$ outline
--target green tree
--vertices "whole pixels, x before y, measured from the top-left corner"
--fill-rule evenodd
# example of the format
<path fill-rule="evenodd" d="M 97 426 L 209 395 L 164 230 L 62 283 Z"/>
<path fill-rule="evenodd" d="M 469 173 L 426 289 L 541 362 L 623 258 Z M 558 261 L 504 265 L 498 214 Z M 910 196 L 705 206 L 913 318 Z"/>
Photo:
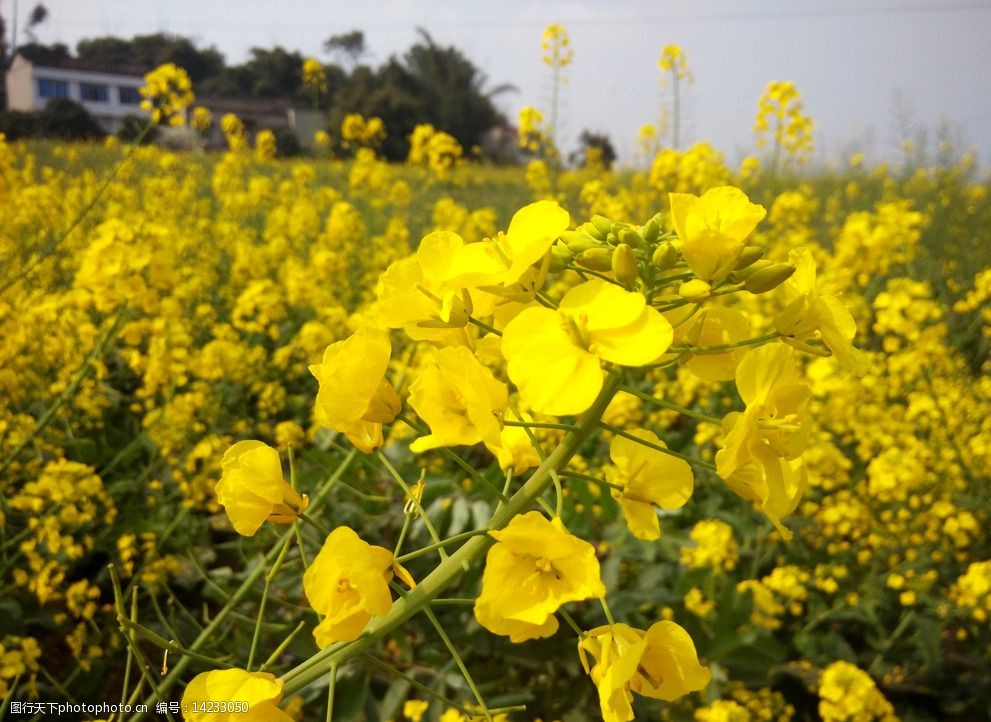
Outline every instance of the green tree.
<path fill-rule="evenodd" d="M 569 159 L 572 164 L 583 166 L 587 163 L 589 149 L 597 149 L 601 151 L 600 160 L 607 169 L 611 168 L 617 157 L 613 144 L 607 133 L 597 133 L 586 129 L 582 131 L 579 137 L 579 149 L 569 155 Z"/>
<path fill-rule="evenodd" d="M 82 40 L 76 46 L 77 56 L 82 60 L 105 66 L 115 67 L 134 67 L 150 69 L 162 64 L 171 62 L 185 69 L 195 83 L 219 75 L 225 67 L 223 55 L 213 47 L 199 50 L 189 38 L 159 33 L 151 35 L 136 36 L 129 40 L 112 37 L 104 37 Z"/>
<path fill-rule="evenodd" d="M 453 136 L 466 148 L 480 144 L 486 132 L 503 120 L 492 99 L 496 94 L 510 90 L 513 86 L 501 86 L 486 91 L 487 78 L 456 47 L 440 47 L 426 31 L 420 29 L 421 41 L 413 46 L 401 58 L 394 56 L 376 70 L 363 66 L 357 66 L 333 97 L 330 116 L 331 128 L 337 128 L 346 113 L 354 112 L 381 117 L 389 133 L 381 149 L 387 158 L 404 159 L 408 152 L 408 136 L 417 124 L 429 123 Z"/>
<path fill-rule="evenodd" d="M 353 30 L 349 32 L 333 35 L 324 42 L 324 51 L 338 58 L 352 68 L 356 66 L 358 62 L 367 52 L 363 31 Z"/>

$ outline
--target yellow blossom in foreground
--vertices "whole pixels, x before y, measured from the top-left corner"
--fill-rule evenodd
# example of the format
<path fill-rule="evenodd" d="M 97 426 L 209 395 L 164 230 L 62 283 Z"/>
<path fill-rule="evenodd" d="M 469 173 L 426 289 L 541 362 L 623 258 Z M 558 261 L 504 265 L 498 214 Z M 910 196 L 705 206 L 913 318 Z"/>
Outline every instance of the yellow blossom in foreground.
<path fill-rule="evenodd" d="M 644 540 L 654 540 L 660 538 L 660 527 L 654 505 L 667 509 L 681 508 L 691 495 L 695 481 L 688 463 L 622 436 L 615 436 L 610 445 L 610 456 L 614 465 L 606 468 L 608 482 L 619 487 L 612 490 L 612 495 L 620 504 L 627 524 L 634 536 Z M 636 429 L 630 434 L 656 446 L 666 447 L 664 443 L 650 430 Z"/>
<path fill-rule="evenodd" d="M 369 453 L 383 444 L 382 424 L 391 422 L 399 411 L 401 403 L 397 394 L 385 377 L 391 355 L 391 346 L 387 332 L 363 327 L 347 339 L 329 345 L 324 352 L 322 364 L 310 365 L 309 370 L 320 384 L 315 406 L 315 418 L 318 424 L 343 433 L 361 451 Z"/>
<path fill-rule="evenodd" d="M 746 195 L 739 189 L 728 186 L 709 189 L 700 197 L 684 193 L 669 193 L 672 222 L 681 244 L 682 254 L 693 273 L 701 280 L 711 285 L 724 279 L 733 269 L 745 245 L 745 240 L 767 213 L 762 206 L 751 203 Z"/>
<path fill-rule="evenodd" d="M 741 397 L 746 405 L 746 411 L 728 414 L 723 421 L 724 448 L 715 455 L 717 472 L 733 491 L 762 510 L 786 539 L 791 539 L 791 533 L 781 524 L 781 518 L 794 510 L 806 486 L 806 473 L 799 458 L 807 442 L 807 424 L 803 418 L 811 390 L 800 373 L 792 350 L 781 344 L 772 344 L 749 351 L 737 367 L 736 382 Z"/>
<path fill-rule="evenodd" d="M 844 367 L 860 375 L 866 372 L 868 363 L 864 353 L 853 347 L 852 342 L 857 330 L 852 314 L 836 296 L 819 294 L 816 289 L 816 271 L 815 262 L 809 250 L 805 247 L 790 251 L 789 260 L 797 270 L 781 287 L 787 305 L 775 318 L 775 326 L 779 332 L 788 337 L 800 340 L 811 337 L 818 331 L 823 342 Z"/>
<path fill-rule="evenodd" d="M 225 669 L 198 674 L 187 686 L 182 698 L 183 718 L 188 722 L 292 722 L 292 717 L 277 707 L 283 695 L 284 682 L 270 673 L 250 672 L 240 669 Z M 223 703 L 230 703 L 235 709 L 223 711 Z M 247 705 L 246 713 L 240 706 L 240 702 Z M 214 709 L 219 704 L 221 711 Z M 201 705 L 203 709 L 194 709 Z"/>
<path fill-rule="evenodd" d="M 483 442 L 495 449 L 500 444 L 500 419 L 507 402 L 508 392 L 506 385 L 495 378 L 490 370 L 481 364 L 468 348 L 461 346 L 441 349 L 437 352 L 435 361 L 424 369 L 410 387 L 410 405 L 430 427 L 431 433 L 410 443 L 410 449 L 416 454 L 443 446 L 468 445 Z"/>
<path fill-rule="evenodd" d="M 599 565 L 593 545 L 568 533 L 559 519 L 548 520 L 537 511 L 515 516 L 503 530 L 490 532 L 497 542 L 488 552 L 483 576 L 481 593 L 475 603 L 475 616 L 480 624 L 493 633 L 509 636 L 514 643 L 552 635 L 558 629 L 558 622 L 554 614 L 563 603 L 604 596 L 605 588 L 601 581 Z"/>
<path fill-rule="evenodd" d="M 221 462 L 222 476 L 215 488 L 219 503 L 223 506 L 236 531 L 245 536 L 253 536 L 267 519 L 276 523 L 290 523 L 307 508 L 308 501 L 305 495 L 301 496 L 284 480 L 278 451 L 259 441 L 243 441 L 235 444 L 225 453 Z"/>
<path fill-rule="evenodd" d="M 616 285 L 599 279 L 593 279 L 567 291 L 557 310 L 536 306 L 525 309 L 506 326 L 502 340 L 502 351 L 507 361 L 508 376 L 517 386 L 524 402 L 537 412 L 555 415 L 579 414 L 590 406 L 601 389 L 603 381 L 602 361 L 628 366 L 642 366 L 655 361 L 670 345 L 673 333 L 670 325 L 657 310 L 647 305 L 642 294 L 627 291 Z"/>
<path fill-rule="evenodd" d="M 505 234 L 499 233 L 495 239 L 468 244 L 459 249 L 453 265 L 458 274 L 481 285 L 510 285 L 516 283 L 528 268 L 542 259 L 555 241 L 570 223 L 570 214 L 554 201 L 538 201 L 522 208 L 515 213 Z"/>
<path fill-rule="evenodd" d="M 393 554 L 386 549 L 366 543 L 351 528 L 345 526 L 334 529 L 325 541 L 323 547 L 304 574 L 303 583 L 305 594 L 312 608 L 325 617 L 314 630 L 315 641 L 321 648 L 338 641 L 350 641 L 358 637 L 373 615 L 384 616 L 393 604 L 388 584 L 395 572 L 405 573 L 401 568 L 396 567 Z"/>
<path fill-rule="evenodd" d="M 703 689 L 711 679 L 710 671 L 699 663 L 693 641 L 683 628 L 671 621 L 660 621 L 645 631 L 622 624 L 607 625 L 590 630 L 579 642 L 578 647 L 582 665 L 598 688 L 601 711 L 605 722 L 627 722 L 634 718 L 632 707 L 632 693 L 667 701 L 672 701 L 686 694 Z M 589 666 L 588 655 L 594 657 L 595 665 Z"/>

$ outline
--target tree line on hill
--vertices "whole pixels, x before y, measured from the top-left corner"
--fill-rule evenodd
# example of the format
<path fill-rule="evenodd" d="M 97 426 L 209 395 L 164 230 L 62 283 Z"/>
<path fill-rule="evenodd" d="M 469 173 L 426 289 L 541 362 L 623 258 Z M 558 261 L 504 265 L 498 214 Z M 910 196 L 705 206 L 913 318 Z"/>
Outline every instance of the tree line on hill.
<path fill-rule="evenodd" d="M 403 159 L 408 151 L 407 137 L 418 123 L 430 123 L 454 136 L 466 149 L 481 143 L 488 130 L 508 122 L 492 102 L 496 95 L 514 89 L 508 85 L 489 87 L 485 74 L 457 48 L 437 44 L 426 30 L 419 30 L 419 39 L 401 56 L 392 56 L 376 68 L 361 62 L 365 54 L 363 34 L 358 30 L 328 38 L 324 49 L 339 62 L 322 63 L 327 80 L 327 92 L 315 93 L 304 85 L 302 71 L 304 57 L 297 51 L 281 48 L 252 48 L 245 63 L 230 66 L 216 47 L 200 48 L 188 38 L 160 33 L 129 38 L 103 37 L 81 40 L 76 46 L 74 56 L 65 44 L 43 45 L 33 41 L 19 46 L 33 58 L 57 61 L 74 57 L 97 67 L 150 69 L 169 61 L 182 67 L 190 74 L 197 96 L 236 97 L 289 100 L 302 108 L 310 108 L 327 113 L 328 128 L 338 128 L 347 112 L 381 117 L 389 132 L 381 148 L 385 157 Z"/>

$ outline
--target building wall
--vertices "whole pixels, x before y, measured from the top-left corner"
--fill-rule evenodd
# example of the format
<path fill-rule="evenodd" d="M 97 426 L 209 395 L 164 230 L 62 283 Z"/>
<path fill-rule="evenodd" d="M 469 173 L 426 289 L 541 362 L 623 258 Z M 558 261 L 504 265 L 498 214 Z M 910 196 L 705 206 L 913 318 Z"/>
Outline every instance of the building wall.
<path fill-rule="evenodd" d="M 50 99 L 59 95 L 41 96 L 41 85 L 46 82 L 50 90 L 57 86 L 61 91 L 64 83 L 65 97 L 83 106 L 109 132 L 116 132 L 125 116 L 142 116 L 147 115 L 140 108 L 137 90 L 144 84 L 143 77 L 58 68 L 35 66 L 21 56 L 17 56 L 7 74 L 8 104 L 10 109 L 30 111 L 42 110 Z M 89 86 L 89 91 L 104 92 L 97 89 L 105 89 L 105 98 L 84 98 L 85 86 Z M 125 89 L 125 95 L 121 95 L 121 89 Z"/>
<path fill-rule="evenodd" d="M 7 100 L 9 109 L 27 111 L 34 110 L 34 94 L 32 64 L 18 54 L 14 59 L 6 75 Z"/>

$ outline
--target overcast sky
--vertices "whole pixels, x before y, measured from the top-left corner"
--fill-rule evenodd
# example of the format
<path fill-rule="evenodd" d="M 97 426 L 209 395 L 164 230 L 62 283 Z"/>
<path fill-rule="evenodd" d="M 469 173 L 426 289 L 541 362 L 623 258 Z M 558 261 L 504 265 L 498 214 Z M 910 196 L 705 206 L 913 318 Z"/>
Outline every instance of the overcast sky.
<path fill-rule="evenodd" d="M 417 40 L 416 27 L 425 27 L 440 44 L 454 44 L 487 73 L 491 84 L 513 83 L 520 92 L 501 96 L 499 103 L 512 119 L 522 105 L 548 106 L 550 91 L 548 73 L 541 63 L 540 36 L 546 24 L 563 23 L 570 35 L 575 55 L 562 108 L 564 138 L 574 138 L 583 128 L 608 132 L 623 158 L 630 158 L 637 127 L 657 118 L 661 99 L 656 62 L 662 46 L 675 43 L 683 47 L 696 81 L 688 90 L 685 140 L 710 139 L 733 160 L 753 150 L 752 126 L 758 98 L 768 80 L 791 80 L 797 85 L 816 124 L 817 157 L 827 160 L 856 145 L 874 159 L 890 157 L 897 146 L 895 97 L 919 124 L 934 129 L 944 117 L 977 149 L 982 164 L 991 164 L 991 0 L 621 0 L 608 4 L 591 0 L 497 0 L 386 0 L 366 2 L 279 0 L 43 0 L 51 15 L 37 33 L 39 42 L 73 44 L 85 37 L 166 32 L 189 36 L 202 45 L 215 45 L 231 64 L 244 61 L 250 47 L 280 45 L 328 61 L 321 42 L 333 34 L 363 29 L 373 65 L 403 51 Z M 0 12 L 9 19 L 15 1 L 0 0 Z M 35 0 L 18 0 L 20 17 L 27 15 Z"/>

